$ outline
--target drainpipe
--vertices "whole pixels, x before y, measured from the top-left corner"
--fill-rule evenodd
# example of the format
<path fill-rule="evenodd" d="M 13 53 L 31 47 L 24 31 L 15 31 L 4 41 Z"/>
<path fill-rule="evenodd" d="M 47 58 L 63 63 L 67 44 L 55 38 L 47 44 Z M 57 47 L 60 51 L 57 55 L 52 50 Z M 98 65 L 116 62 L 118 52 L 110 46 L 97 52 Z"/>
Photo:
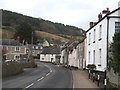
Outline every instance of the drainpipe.
<path fill-rule="evenodd" d="M 110 17 L 107 17 L 107 62 L 105 72 L 105 73 L 104 86 L 104 90 L 106 90 L 107 80 L 107 72 L 108 60 L 108 44 L 109 40 L 108 42 L 109 36 L 109 21 Z"/>

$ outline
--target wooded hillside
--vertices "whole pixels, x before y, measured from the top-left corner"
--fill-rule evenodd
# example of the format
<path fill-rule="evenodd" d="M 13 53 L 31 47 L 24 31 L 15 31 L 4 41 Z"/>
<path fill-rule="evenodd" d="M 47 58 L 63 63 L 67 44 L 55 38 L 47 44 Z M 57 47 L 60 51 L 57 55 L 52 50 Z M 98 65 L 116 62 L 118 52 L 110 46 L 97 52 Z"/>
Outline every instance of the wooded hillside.
<path fill-rule="evenodd" d="M 65 35 L 79 36 L 83 36 L 85 32 L 83 29 L 72 26 L 66 25 L 60 23 L 56 23 L 46 20 L 41 19 L 28 16 L 24 15 L 18 13 L 5 10 L 2 10 L 2 15 L 3 23 L 2 21 L 4 27 L 5 26 L 9 26 L 15 28 L 20 24 L 24 22 L 26 22 L 30 24 L 34 30 L 37 30 L 46 32 L 58 35 L 62 34 Z"/>

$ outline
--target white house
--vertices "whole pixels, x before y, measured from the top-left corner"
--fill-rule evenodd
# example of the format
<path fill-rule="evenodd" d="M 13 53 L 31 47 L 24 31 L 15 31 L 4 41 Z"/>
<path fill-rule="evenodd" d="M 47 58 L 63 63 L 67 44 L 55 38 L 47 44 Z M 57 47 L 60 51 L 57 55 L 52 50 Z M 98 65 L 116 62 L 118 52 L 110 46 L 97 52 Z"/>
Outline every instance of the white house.
<path fill-rule="evenodd" d="M 75 67 L 79 69 L 81 69 L 85 68 L 85 64 L 84 53 L 84 42 L 82 41 L 81 41 L 74 40 L 70 41 L 64 45 L 66 46 L 62 48 L 61 52 L 61 56 L 60 63 L 71 67 Z"/>
<path fill-rule="evenodd" d="M 40 61 L 47 62 L 51 62 L 60 63 L 60 59 L 61 53 L 60 52 L 60 48 L 55 48 L 49 47 L 47 48 L 43 48 L 43 50 L 40 55 Z"/>
<path fill-rule="evenodd" d="M 74 42 L 70 44 L 68 48 L 69 48 L 68 62 L 68 65 L 74 67 L 78 68 L 79 69 L 83 69 L 84 67 L 85 62 L 84 62 L 83 58 L 84 60 L 84 42 L 83 41 L 79 42 L 80 41 L 74 41 Z"/>
<path fill-rule="evenodd" d="M 64 65 L 67 65 L 67 60 L 68 62 L 67 57 L 67 48 L 65 46 L 63 49 L 62 47 L 61 54 L 60 63 Z"/>
<path fill-rule="evenodd" d="M 68 65 L 71 66 L 79 68 L 79 61 L 77 55 L 78 57 L 77 49 L 77 45 L 73 46 L 68 47 L 70 48 L 69 50 L 68 61 Z M 77 44 L 77 43 L 76 42 L 76 44 Z"/>
<path fill-rule="evenodd" d="M 86 58 L 86 67 L 89 64 L 95 64 L 96 66 L 96 70 L 101 71 L 105 71 L 106 67 L 107 67 L 108 57 L 107 58 L 108 54 L 108 48 L 109 44 L 113 41 L 113 37 L 115 32 L 120 32 L 120 7 L 115 10 L 111 12 L 110 12 L 108 7 L 107 10 L 103 10 L 98 16 L 98 22 L 90 22 L 90 27 L 87 31 L 86 37 L 87 37 L 86 53 L 87 53 Z"/>

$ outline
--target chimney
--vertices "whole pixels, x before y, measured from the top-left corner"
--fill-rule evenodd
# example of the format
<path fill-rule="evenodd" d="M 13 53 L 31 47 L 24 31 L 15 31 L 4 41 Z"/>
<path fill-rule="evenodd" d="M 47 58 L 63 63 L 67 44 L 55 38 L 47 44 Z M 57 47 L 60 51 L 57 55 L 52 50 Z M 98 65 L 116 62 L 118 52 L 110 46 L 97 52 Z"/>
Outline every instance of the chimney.
<path fill-rule="evenodd" d="M 111 13 L 110 12 L 109 8 L 107 8 L 107 14 Z"/>
<path fill-rule="evenodd" d="M 93 22 L 90 22 L 89 26 L 90 25 L 91 28 L 94 24 Z"/>
<path fill-rule="evenodd" d="M 20 36 L 17 36 L 16 40 L 19 44 L 20 42 Z"/>
<path fill-rule="evenodd" d="M 26 40 L 25 45 L 28 46 L 28 42 Z"/>
<path fill-rule="evenodd" d="M 90 27 L 91 27 L 97 23 L 98 22 L 90 22 Z"/>
<path fill-rule="evenodd" d="M 107 9 L 102 11 L 103 14 L 109 14 L 110 12 L 109 8 L 107 8 Z"/>
<path fill-rule="evenodd" d="M 98 22 L 93 22 L 93 26 L 94 25 Z"/>
<path fill-rule="evenodd" d="M 100 14 L 98 16 L 98 21 L 100 21 L 102 19 L 102 15 L 100 11 Z"/>

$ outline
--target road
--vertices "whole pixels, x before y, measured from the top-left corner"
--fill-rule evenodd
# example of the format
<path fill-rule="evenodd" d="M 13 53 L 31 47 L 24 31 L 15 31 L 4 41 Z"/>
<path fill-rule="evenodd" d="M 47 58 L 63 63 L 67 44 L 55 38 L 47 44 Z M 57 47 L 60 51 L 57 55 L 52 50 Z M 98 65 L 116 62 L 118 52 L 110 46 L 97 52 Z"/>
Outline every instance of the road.
<path fill-rule="evenodd" d="M 50 63 L 46 63 L 41 62 L 37 63 L 38 65 L 38 67 L 37 68 L 33 68 L 25 69 L 25 72 L 21 74 L 7 78 L 3 79 L 2 83 L 2 87 L 5 88 L 21 88 L 19 89 L 24 90 L 30 88 L 72 88 L 73 83 L 72 85 L 73 80 L 72 73 L 71 71 L 67 69 L 62 67 L 56 66 Z"/>

